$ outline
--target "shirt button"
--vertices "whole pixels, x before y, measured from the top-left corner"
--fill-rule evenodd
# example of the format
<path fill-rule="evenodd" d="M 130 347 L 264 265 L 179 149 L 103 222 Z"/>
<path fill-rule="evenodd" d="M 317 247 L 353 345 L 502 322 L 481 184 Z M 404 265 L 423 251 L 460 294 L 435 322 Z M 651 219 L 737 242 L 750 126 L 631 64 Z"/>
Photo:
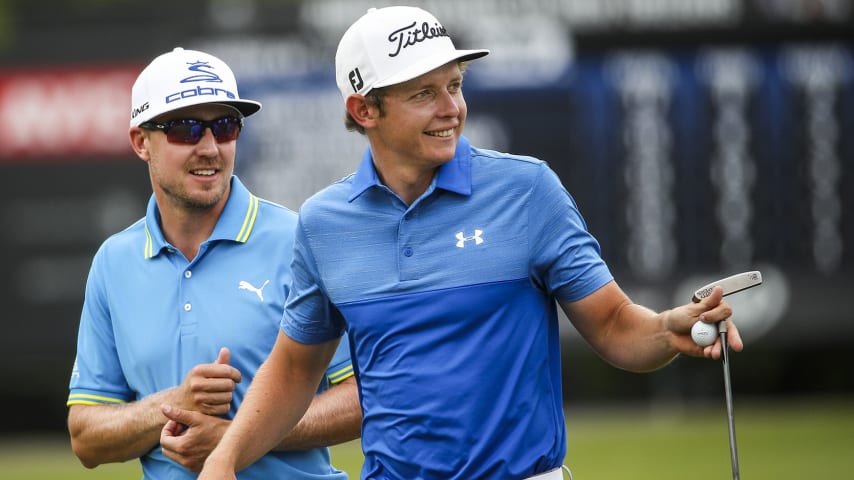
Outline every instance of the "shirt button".
<path fill-rule="evenodd" d="M 192 272 L 189 270 L 188 270 L 184 272 L 184 274 L 185 278 L 189 278 L 188 279 L 192 277 Z"/>
<path fill-rule="evenodd" d="M 188 312 L 192 310 L 192 305 L 190 303 L 186 303 L 184 306 L 184 310 Z"/>
<path fill-rule="evenodd" d="M 405 247 L 403 251 L 404 256 L 409 257 L 411 257 L 413 254 L 413 249 L 410 247 Z"/>

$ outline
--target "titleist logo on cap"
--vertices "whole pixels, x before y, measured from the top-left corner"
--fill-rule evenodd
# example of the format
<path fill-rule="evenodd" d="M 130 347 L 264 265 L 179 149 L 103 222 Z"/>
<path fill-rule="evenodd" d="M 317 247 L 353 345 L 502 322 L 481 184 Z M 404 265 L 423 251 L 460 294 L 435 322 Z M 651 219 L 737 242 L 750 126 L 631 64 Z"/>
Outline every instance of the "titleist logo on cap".
<path fill-rule="evenodd" d="M 393 51 L 387 55 L 390 57 L 395 57 L 405 48 L 430 39 L 444 37 L 450 37 L 444 27 L 436 22 L 433 27 L 427 22 L 423 22 L 420 27 L 416 27 L 418 22 L 414 21 L 409 25 L 393 31 L 387 38 L 392 45 Z"/>
<path fill-rule="evenodd" d="M 335 58 L 336 72 L 336 83 L 344 99 L 355 93 L 365 95 L 374 89 L 402 83 L 436 69 L 452 61 L 468 61 L 489 54 L 488 50 L 459 50 L 455 48 L 449 33 L 438 19 L 428 12 L 417 7 L 393 6 L 376 9 L 370 9 L 345 31 L 339 43 Z"/>

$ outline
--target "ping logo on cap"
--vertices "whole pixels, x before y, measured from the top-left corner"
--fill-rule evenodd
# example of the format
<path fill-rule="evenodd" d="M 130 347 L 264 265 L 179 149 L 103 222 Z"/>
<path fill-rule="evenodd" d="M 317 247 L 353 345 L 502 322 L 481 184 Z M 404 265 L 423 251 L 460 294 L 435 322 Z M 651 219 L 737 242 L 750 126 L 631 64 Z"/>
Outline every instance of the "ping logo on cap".
<path fill-rule="evenodd" d="M 149 106 L 149 102 L 144 102 L 141 106 L 133 108 L 132 111 L 131 117 L 132 119 L 136 117 L 138 115 L 148 110 Z"/>
<path fill-rule="evenodd" d="M 348 76 L 350 83 L 354 90 L 354 92 L 358 92 L 364 86 L 364 82 L 362 78 L 361 74 L 358 68 L 353 69 L 355 70 L 350 71 Z"/>

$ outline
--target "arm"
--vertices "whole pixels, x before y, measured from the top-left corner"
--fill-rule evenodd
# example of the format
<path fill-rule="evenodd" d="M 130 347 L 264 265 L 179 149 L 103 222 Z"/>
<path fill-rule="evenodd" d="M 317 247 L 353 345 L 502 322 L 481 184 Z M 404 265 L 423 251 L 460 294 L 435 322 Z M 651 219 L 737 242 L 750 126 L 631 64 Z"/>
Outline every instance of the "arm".
<path fill-rule="evenodd" d="M 299 344 L 280 331 L 275 344 L 268 358 L 259 369 L 233 421 L 220 442 L 206 460 L 199 479 L 235 478 L 234 472 L 246 467 L 272 449 L 300 420 L 310 405 L 323 374 L 335 351 L 337 340 L 315 345 Z"/>
<path fill-rule="evenodd" d="M 308 410 L 296 426 L 282 440 L 274 449 L 278 450 L 299 450 L 323 447 L 346 442 L 360 437 L 362 414 L 355 377 L 351 376 L 315 397 Z"/>
<path fill-rule="evenodd" d="M 294 429 L 275 446 L 273 450 L 300 450 L 330 446 L 359 438 L 362 417 L 355 377 L 352 376 L 314 397 L 308 410 Z M 171 420 L 162 428 L 160 440 L 164 455 L 192 471 L 199 472 L 206 458 L 221 439 L 230 421 L 175 407 L 163 405 L 163 413 Z"/>
<path fill-rule="evenodd" d="M 722 301 L 722 290 L 717 286 L 713 294 L 699 303 L 691 303 L 658 313 L 633 303 L 615 282 L 612 281 L 586 297 L 574 302 L 560 302 L 561 307 L 584 338 L 603 359 L 620 368 L 638 372 L 652 371 L 668 364 L 680 353 L 696 356 L 719 358 L 722 352 L 719 339 L 714 345 L 703 348 L 696 345 L 690 335 L 691 326 L 699 319 L 709 322 L 726 321 L 728 326 L 728 343 L 736 351 L 743 350 L 743 344 L 736 328 L 730 319 L 731 309 L 727 303 Z"/>
<path fill-rule="evenodd" d="M 161 429 L 168 420 L 160 411 L 160 404 L 167 403 L 191 410 L 195 410 L 211 415 L 220 415 L 228 412 L 236 383 L 242 381 L 240 372 L 228 364 L 230 357 L 229 349 L 223 348 L 214 363 L 197 365 L 187 375 L 181 385 L 149 396 L 140 400 L 122 405 L 70 405 L 68 425 L 73 450 L 84 466 L 91 469 L 103 463 L 120 462 L 140 457 L 158 443 Z"/>
<path fill-rule="evenodd" d="M 87 468 L 93 468 L 103 463 L 121 462 L 142 456 L 157 443 L 160 429 L 167 419 L 159 413 L 159 395 L 154 395 L 143 400 L 123 405 L 72 405 L 69 410 L 68 423 L 72 449 L 82 464 Z"/>

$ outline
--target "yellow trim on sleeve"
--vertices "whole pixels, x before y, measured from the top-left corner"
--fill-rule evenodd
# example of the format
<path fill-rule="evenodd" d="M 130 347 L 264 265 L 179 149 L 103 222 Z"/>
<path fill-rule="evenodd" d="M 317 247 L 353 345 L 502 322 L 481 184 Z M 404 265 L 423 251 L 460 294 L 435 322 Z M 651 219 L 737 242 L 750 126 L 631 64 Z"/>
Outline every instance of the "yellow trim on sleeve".
<path fill-rule="evenodd" d="M 354 371 L 352 365 L 348 365 L 348 366 L 332 373 L 328 375 L 329 380 L 332 385 L 336 384 L 354 375 Z"/>
<path fill-rule="evenodd" d="M 68 396 L 67 406 L 76 405 L 93 405 L 116 404 L 123 404 L 127 403 L 125 400 L 117 398 L 88 394 L 72 394 Z"/>

